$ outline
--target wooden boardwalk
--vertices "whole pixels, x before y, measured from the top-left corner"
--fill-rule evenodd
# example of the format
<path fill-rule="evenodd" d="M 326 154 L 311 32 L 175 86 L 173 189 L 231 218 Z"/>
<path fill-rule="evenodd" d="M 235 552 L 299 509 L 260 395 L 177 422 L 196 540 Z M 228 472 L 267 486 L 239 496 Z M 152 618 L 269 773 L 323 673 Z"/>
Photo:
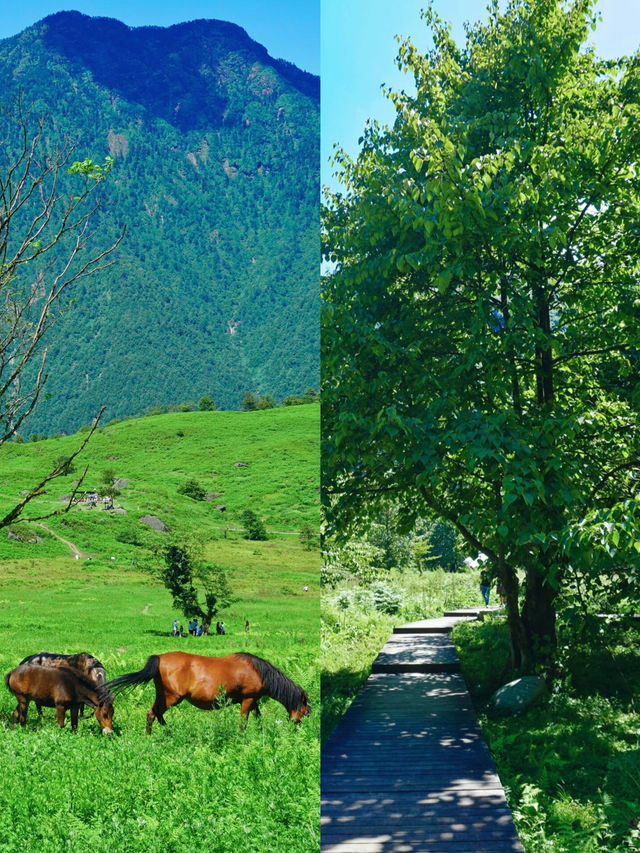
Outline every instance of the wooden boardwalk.
<path fill-rule="evenodd" d="M 372 673 L 322 751 L 322 814 L 321 849 L 327 853 L 449 853 L 522 851 L 503 790 L 478 723 L 467 688 L 459 672 L 459 662 L 449 634 L 454 623 L 476 617 L 475 611 L 436 620 L 426 620 L 398 627 L 373 664 Z"/>

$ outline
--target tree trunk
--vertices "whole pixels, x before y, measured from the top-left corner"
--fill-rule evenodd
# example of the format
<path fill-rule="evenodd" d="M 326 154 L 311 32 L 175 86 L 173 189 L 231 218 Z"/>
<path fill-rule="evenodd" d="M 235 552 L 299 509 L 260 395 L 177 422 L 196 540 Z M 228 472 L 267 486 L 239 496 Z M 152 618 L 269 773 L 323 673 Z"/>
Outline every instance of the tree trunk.
<path fill-rule="evenodd" d="M 509 647 L 511 667 L 517 670 L 525 670 L 529 667 L 530 657 L 529 645 L 519 609 L 518 599 L 519 595 L 519 584 L 517 575 L 513 567 L 505 564 L 497 567 L 497 574 L 504 587 L 505 593 L 507 617 L 507 622 L 509 629 Z"/>
<path fill-rule="evenodd" d="M 528 646 L 530 650 L 532 662 L 542 667 L 547 678 L 552 677 L 555 669 L 555 661 L 557 648 L 555 598 L 557 593 L 545 580 L 544 566 L 530 568 L 526 569 L 526 581 L 524 602 L 522 608 L 522 621 Z"/>

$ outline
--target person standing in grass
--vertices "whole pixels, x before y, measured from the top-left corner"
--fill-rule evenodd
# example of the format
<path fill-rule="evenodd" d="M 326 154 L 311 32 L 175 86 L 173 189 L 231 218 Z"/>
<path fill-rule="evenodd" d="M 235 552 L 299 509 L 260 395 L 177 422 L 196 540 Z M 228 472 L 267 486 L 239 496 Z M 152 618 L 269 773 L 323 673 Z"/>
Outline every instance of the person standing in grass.
<path fill-rule="evenodd" d="M 178 623 L 177 619 L 173 619 L 172 630 L 172 635 L 175 636 L 178 634 Z"/>
<path fill-rule="evenodd" d="M 480 573 L 480 588 L 482 596 L 483 596 L 484 604 L 487 608 L 489 606 L 489 602 L 491 586 L 491 577 L 489 571 L 486 569 L 482 569 Z"/>
<path fill-rule="evenodd" d="M 247 618 L 245 621 L 245 625 L 244 629 L 247 634 L 249 631 L 249 622 Z"/>

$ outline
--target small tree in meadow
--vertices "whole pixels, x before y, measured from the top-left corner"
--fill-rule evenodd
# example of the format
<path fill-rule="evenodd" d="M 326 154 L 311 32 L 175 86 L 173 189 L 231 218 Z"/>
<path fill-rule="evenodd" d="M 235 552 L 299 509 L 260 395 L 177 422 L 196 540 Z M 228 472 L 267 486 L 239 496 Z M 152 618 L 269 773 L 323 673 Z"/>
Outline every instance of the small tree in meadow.
<path fill-rule="evenodd" d="M 312 550 L 317 543 L 317 534 L 312 525 L 307 522 L 303 522 L 300 529 L 299 536 L 299 540 L 305 549 L 306 550 Z"/>
<path fill-rule="evenodd" d="M 272 395 L 268 394 L 263 394 L 257 401 L 255 406 L 256 410 L 262 410 L 271 409 L 276 407 L 276 402 Z"/>
<path fill-rule="evenodd" d="M 206 495 L 206 491 L 202 485 L 195 479 L 191 479 L 186 481 L 176 489 L 178 493 L 189 497 L 195 500 L 201 501 L 205 500 Z"/>
<path fill-rule="evenodd" d="M 261 541 L 268 540 L 267 532 L 264 524 L 252 510 L 247 509 L 243 511 L 241 518 L 245 531 L 244 538 L 251 540 Z"/>
<path fill-rule="evenodd" d="M 199 618 L 204 632 L 208 633 L 212 620 L 231 605 L 234 599 L 226 574 L 220 566 L 196 560 L 186 545 L 179 544 L 170 544 L 164 550 L 165 567 L 161 571 L 162 581 L 171 594 L 174 607 L 182 612 L 186 619 Z"/>
<path fill-rule="evenodd" d="M 216 411 L 216 406 L 213 400 L 209 396 L 205 395 L 200 398 L 198 405 L 198 411 Z"/>
<path fill-rule="evenodd" d="M 254 411 L 256 408 L 256 398 L 251 392 L 247 391 L 245 394 L 241 404 L 242 411 Z"/>
<path fill-rule="evenodd" d="M 65 455 L 60 455 L 54 460 L 53 464 L 55 469 L 60 469 L 61 476 L 67 476 L 76 472 L 77 468 L 71 459 Z"/>

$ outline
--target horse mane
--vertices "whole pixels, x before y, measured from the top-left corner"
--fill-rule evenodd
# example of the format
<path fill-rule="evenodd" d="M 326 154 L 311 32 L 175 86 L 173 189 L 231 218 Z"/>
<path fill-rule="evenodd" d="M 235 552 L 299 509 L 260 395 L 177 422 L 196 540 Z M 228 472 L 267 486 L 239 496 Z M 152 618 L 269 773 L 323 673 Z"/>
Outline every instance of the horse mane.
<path fill-rule="evenodd" d="M 82 652 L 73 654 L 67 654 L 46 652 L 42 651 L 25 657 L 20 663 L 21 665 L 37 663 L 40 665 L 47 665 L 46 663 L 40 664 L 40 660 L 52 661 L 57 660 L 66 661 L 63 665 L 67 665 L 73 668 L 77 668 L 80 659 L 85 658 L 88 665 L 87 670 L 90 671 L 98 668 L 104 670 L 105 669 L 102 663 L 92 655 L 86 652 Z"/>
<path fill-rule="evenodd" d="M 98 697 L 98 706 L 109 705 L 113 705 L 114 698 L 105 685 L 97 685 L 76 669 L 66 666 L 56 668 L 60 671 L 72 677 L 85 691 L 93 693 Z M 37 664 L 29 664 L 33 666 L 37 666 Z"/>
<path fill-rule="evenodd" d="M 281 670 L 266 660 L 247 652 L 238 652 L 235 657 L 242 658 L 249 662 L 258 673 L 269 696 L 282 704 L 289 713 L 300 710 L 303 703 L 308 705 L 307 693 Z"/>

